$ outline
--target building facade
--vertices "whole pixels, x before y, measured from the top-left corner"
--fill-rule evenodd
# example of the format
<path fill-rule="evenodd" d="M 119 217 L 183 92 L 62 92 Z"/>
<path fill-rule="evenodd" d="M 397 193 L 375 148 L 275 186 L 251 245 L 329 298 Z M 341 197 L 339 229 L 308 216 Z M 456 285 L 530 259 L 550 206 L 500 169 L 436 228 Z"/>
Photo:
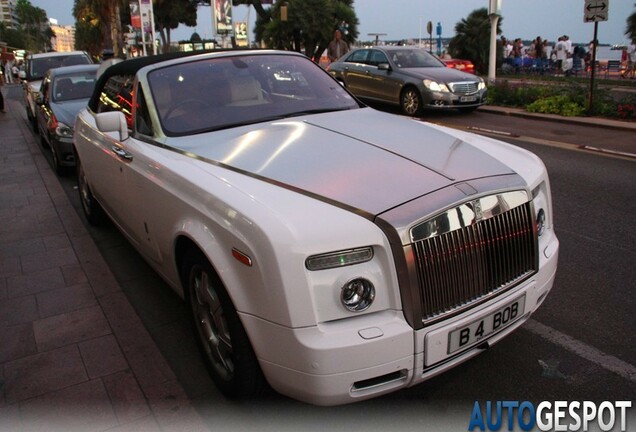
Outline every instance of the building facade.
<path fill-rule="evenodd" d="M 0 0 L 0 22 L 3 22 L 7 28 L 17 28 L 19 25 L 19 21 L 15 12 L 16 0 Z"/>
<path fill-rule="evenodd" d="M 63 52 L 73 51 L 75 48 L 75 27 L 70 25 L 63 26 L 51 23 L 51 28 L 55 34 L 55 37 L 51 39 L 52 44 L 52 48 L 54 51 Z"/>

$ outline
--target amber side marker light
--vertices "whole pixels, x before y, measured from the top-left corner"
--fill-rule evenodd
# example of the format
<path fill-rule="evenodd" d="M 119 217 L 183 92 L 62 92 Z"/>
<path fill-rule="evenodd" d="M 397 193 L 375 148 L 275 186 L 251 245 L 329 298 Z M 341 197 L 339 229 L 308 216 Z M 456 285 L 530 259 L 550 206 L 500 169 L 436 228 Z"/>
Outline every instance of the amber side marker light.
<path fill-rule="evenodd" d="M 252 261 L 250 257 L 246 254 L 240 251 L 233 247 L 232 251 L 232 255 L 236 260 L 249 267 L 253 266 L 252 265 Z"/>

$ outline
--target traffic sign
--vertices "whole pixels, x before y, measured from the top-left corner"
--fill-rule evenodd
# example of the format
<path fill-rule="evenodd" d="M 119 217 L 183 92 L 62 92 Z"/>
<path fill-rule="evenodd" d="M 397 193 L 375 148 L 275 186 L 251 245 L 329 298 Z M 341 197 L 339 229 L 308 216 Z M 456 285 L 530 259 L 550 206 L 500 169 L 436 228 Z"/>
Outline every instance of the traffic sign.
<path fill-rule="evenodd" d="M 584 22 L 594 22 L 607 21 L 608 19 L 609 0 L 585 0 L 584 5 Z"/>

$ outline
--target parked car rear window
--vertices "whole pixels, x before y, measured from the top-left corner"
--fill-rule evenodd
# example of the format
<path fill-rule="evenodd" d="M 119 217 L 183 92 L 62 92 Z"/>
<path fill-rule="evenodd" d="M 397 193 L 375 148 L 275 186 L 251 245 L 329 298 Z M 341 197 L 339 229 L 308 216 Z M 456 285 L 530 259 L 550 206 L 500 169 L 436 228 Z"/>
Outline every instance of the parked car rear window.
<path fill-rule="evenodd" d="M 91 97 L 95 85 L 96 77 L 96 72 L 85 73 L 70 75 L 62 75 L 56 77 L 53 83 L 53 101 L 57 102 L 81 99 L 87 99 Z"/>
<path fill-rule="evenodd" d="M 34 58 L 30 60 L 29 74 L 31 79 L 39 79 L 43 78 L 47 71 L 51 69 L 64 66 L 68 66 L 84 64 L 91 64 L 91 60 L 85 55 L 58 55 L 54 56 L 38 58 Z"/>

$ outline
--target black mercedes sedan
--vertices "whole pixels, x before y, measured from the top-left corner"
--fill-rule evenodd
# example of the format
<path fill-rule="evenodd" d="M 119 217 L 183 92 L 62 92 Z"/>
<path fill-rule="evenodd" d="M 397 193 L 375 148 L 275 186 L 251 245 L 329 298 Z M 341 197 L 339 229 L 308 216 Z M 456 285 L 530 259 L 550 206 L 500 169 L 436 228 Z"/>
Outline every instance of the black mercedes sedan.
<path fill-rule="evenodd" d="M 40 94 L 36 100 L 36 121 L 42 145 L 51 149 L 56 172 L 61 175 L 66 168 L 75 166 L 73 147 L 73 127 L 77 113 L 86 106 L 95 86 L 96 76 L 99 64 L 68 66 L 50 69 L 46 74 L 43 81 Z"/>

